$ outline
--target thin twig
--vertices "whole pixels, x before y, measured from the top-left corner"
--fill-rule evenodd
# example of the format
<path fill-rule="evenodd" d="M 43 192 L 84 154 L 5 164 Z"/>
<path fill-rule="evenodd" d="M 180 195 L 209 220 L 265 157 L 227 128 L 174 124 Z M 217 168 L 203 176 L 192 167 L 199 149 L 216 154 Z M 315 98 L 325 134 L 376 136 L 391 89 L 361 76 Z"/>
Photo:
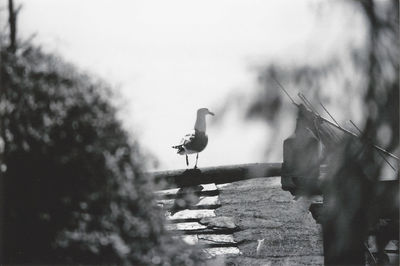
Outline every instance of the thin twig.
<path fill-rule="evenodd" d="M 393 165 L 389 162 L 381 152 L 382 151 L 378 150 L 378 153 L 385 162 L 396 172 L 397 172 L 397 171 Z M 351 120 L 350 119 L 350 123 L 358 130 L 361 135 L 362 133 L 362 132 L 360 128 Z M 372 143 L 371 142 L 371 141 L 368 137 L 368 142 Z M 359 137 L 361 138 L 360 135 Z"/>
<path fill-rule="evenodd" d="M 319 116 L 320 116 L 319 112 L 314 107 L 311 103 L 305 96 L 304 94 L 300 93 L 299 93 L 302 97 L 307 103 L 311 108 L 311 110 Z"/>
<path fill-rule="evenodd" d="M 339 124 L 330 113 L 320 101 L 321 108 L 322 107 L 324 110 L 331 118 L 339 127 L 340 125 Z"/>
<path fill-rule="evenodd" d="M 317 114 L 318 114 L 314 109 L 312 105 L 306 100 L 304 95 L 303 94 L 299 92 L 298 95 L 298 96 L 304 104 L 307 107 L 313 112 Z"/>
<path fill-rule="evenodd" d="M 298 105 L 286 90 L 281 84 L 278 80 L 273 77 L 271 77 L 279 86 L 285 93 L 287 95 L 294 105 L 298 106 Z"/>
<path fill-rule="evenodd" d="M 316 110 L 309 100 L 306 98 L 304 94 L 300 93 L 299 92 L 299 96 L 303 101 L 304 102 L 309 106 L 310 106 L 311 110 L 312 110 L 317 114 L 320 119 L 321 117 L 321 116 Z M 335 141 L 340 141 L 340 139 L 338 135 L 328 126 L 327 129 L 332 136 L 337 140 Z"/>
<path fill-rule="evenodd" d="M 357 138 L 361 138 L 359 136 L 348 130 L 342 127 L 335 120 L 334 119 L 335 123 L 333 123 L 319 115 L 305 97 L 300 93 L 297 93 L 299 97 L 310 110 L 314 110 L 315 115 L 324 122 L 338 129 L 347 134 Z M 371 145 L 376 149 L 382 153 L 395 159 L 399 161 L 400 161 L 400 158 L 395 155 L 376 145 L 371 142 L 370 145 Z M 297 104 L 278 80 L 273 77 L 272 78 L 286 94 L 295 106 L 299 107 L 299 104 Z M 333 131 L 334 132 L 330 127 L 328 127 L 329 131 Z M 335 133 L 332 134 L 337 137 Z M 302 95 L 304 98 L 303 100 Z"/>

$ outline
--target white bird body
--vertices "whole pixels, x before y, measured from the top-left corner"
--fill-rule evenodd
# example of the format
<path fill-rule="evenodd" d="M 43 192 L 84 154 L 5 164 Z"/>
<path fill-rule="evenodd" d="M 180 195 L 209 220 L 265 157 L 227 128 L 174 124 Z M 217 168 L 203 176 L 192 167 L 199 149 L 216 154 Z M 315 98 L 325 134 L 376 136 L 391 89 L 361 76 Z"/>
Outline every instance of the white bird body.
<path fill-rule="evenodd" d="M 207 146 L 208 142 L 208 137 L 206 133 L 206 115 L 210 114 L 211 115 L 215 115 L 206 108 L 202 108 L 197 111 L 196 123 L 195 123 L 194 130 L 183 137 L 178 145 L 172 147 L 179 150 L 176 152 L 181 155 L 186 155 L 186 162 L 188 166 L 188 160 L 187 155 L 197 153 L 195 169 L 197 166 L 198 153 L 202 151 Z"/>

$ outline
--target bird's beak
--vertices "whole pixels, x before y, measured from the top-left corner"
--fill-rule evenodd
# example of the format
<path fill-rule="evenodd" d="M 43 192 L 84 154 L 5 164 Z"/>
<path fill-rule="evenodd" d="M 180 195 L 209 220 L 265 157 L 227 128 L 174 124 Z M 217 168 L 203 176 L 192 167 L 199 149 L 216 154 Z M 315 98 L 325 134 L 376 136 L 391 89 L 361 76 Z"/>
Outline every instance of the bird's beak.
<path fill-rule="evenodd" d="M 216 115 L 212 112 L 208 111 L 208 115 L 209 114 L 213 116 Z"/>

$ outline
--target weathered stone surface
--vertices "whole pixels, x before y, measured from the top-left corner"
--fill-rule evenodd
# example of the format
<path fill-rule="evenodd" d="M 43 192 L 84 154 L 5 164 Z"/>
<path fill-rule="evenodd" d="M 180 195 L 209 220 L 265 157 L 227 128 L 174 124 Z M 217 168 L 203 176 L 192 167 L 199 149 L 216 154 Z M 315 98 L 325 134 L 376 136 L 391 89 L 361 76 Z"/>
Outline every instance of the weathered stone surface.
<path fill-rule="evenodd" d="M 198 239 L 197 235 L 182 235 L 184 236 L 180 236 L 183 241 L 190 245 L 194 245 L 198 243 Z"/>
<path fill-rule="evenodd" d="M 208 227 L 206 228 L 224 228 L 233 229 L 237 228 L 233 218 L 231 217 L 221 216 L 217 216 L 219 217 L 208 217 L 201 219 L 199 223 Z"/>
<path fill-rule="evenodd" d="M 215 196 L 211 197 L 200 197 L 200 201 L 195 205 L 215 205 L 220 204 L 219 198 L 218 196 Z"/>
<path fill-rule="evenodd" d="M 215 184 L 205 184 L 203 185 L 190 187 L 169 189 L 157 191 L 155 192 L 156 196 L 160 199 L 176 199 L 174 198 L 185 196 L 184 194 L 189 194 L 189 195 L 194 193 L 199 195 L 206 194 L 203 196 L 207 196 L 211 194 L 213 193 L 211 192 L 217 191 L 217 188 Z"/>
<path fill-rule="evenodd" d="M 166 225 L 166 229 L 169 230 L 192 230 L 203 229 L 208 228 L 204 225 L 202 225 L 196 222 L 186 222 L 186 223 L 168 224 Z"/>
<path fill-rule="evenodd" d="M 228 256 L 229 258 L 229 255 L 238 255 L 240 254 L 240 250 L 236 247 L 222 247 L 220 248 L 205 248 L 204 251 L 209 258 L 214 257 L 219 255 Z M 224 264 L 219 264 L 223 262 L 221 261 L 217 264 L 214 265 L 222 265 Z"/>
<path fill-rule="evenodd" d="M 229 266 L 239 266 L 243 265 L 260 266 L 290 266 L 294 265 L 298 266 L 307 265 L 323 265 L 323 257 L 319 256 L 297 256 L 281 258 L 256 258 L 240 256 L 235 257 L 229 257 L 225 259 L 225 264 Z"/>
<path fill-rule="evenodd" d="M 232 244 L 232 245 L 236 244 L 236 242 L 233 237 L 233 235 L 227 234 L 225 235 L 198 235 L 198 239 L 200 244 Z"/>
<path fill-rule="evenodd" d="M 308 210 L 311 201 L 301 198 L 295 202 L 289 192 L 282 191 L 279 178 L 259 178 L 234 183 L 220 187 L 220 200 L 222 207 L 216 210 L 217 216 L 231 216 L 240 230 L 234 233 L 234 240 L 238 242 L 238 246 L 242 254 L 238 257 L 227 259 L 228 265 L 319 265 L 323 264 L 322 240 L 320 227 L 313 219 Z"/>
<path fill-rule="evenodd" d="M 203 197 L 198 197 L 196 200 L 184 202 L 183 204 L 179 204 L 178 200 L 185 201 L 182 199 L 169 199 L 157 200 L 157 203 L 162 205 L 163 208 L 167 210 L 173 207 L 175 205 L 173 204 L 183 205 L 180 207 L 184 208 L 185 206 L 188 207 L 191 203 L 193 206 L 210 205 L 215 205 L 220 204 L 218 196 L 207 196 L 209 197 L 201 196 Z"/>
<path fill-rule="evenodd" d="M 178 212 L 173 215 L 170 215 L 170 213 L 167 213 L 166 216 L 167 220 L 181 219 L 188 218 L 199 218 L 212 217 L 216 216 L 215 211 L 216 210 L 210 210 L 206 209 L 208 210 L 183 210 Z"/>
<path fill-rule="evenodd" d="M 242 228 L 250 228 L 248 229 L 254 228 L 258 228 L 260 224 L 263 224 L 263 227 L 266 228 L 275 228 L 279 227 L 283 225 L 283 223 L 275 219 L 274 219 L 254 218 L 252 219 L 241 219 L 237 221 L 237 225 Z"/>

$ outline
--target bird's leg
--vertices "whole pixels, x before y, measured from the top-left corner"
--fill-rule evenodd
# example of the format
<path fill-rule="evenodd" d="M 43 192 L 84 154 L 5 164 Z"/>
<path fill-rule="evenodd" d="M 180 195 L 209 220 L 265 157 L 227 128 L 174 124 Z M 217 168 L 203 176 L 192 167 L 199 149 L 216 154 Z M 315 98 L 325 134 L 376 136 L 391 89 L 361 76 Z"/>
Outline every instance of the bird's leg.
<path fill-rule="evenodd" d="M 194 168 L 195 169 L 197 169 L 197 165 L 199 153 L 197 153 L 196 158 L 196 162 Z"/>
<path fill-rule="evenodd" d="M 189 165 L 188 156 L 186 153 L 186 161 L 187 167 Z"/>

